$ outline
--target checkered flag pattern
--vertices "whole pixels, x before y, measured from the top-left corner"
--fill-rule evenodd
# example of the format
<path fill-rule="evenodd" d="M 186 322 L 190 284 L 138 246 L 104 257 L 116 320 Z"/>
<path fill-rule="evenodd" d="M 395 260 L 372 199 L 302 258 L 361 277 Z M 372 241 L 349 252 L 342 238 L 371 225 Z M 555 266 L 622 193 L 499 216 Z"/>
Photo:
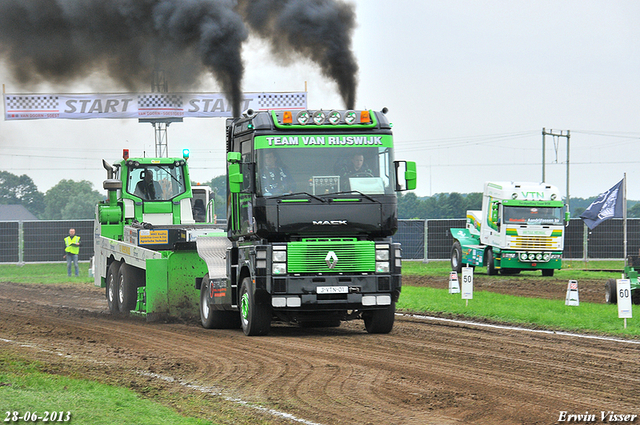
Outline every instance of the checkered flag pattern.
<path fill-rule="evenodd" d="M 138 96 L 138 102 L 139 108 L 182 108 L 183 104 L 183 100 L 181 95 L 171 94 L 151 94 L 147 95 L 142 95 Z"/>
<path fill-rule="evenodd" d="M 280 94 L 276 93 L 266 93 L 258 95 L 259 109 L 275 109 L 298 108 L 303 109 L 307 107 L 306 93 L 284 93 Z"/>
<path fill-rule="evenodd" d="M 6 95 L 6 107 L 8 111 L 53 111 L 57 112 L 59 109 L 59 105 L 58 96 L 54 95 Z"/>

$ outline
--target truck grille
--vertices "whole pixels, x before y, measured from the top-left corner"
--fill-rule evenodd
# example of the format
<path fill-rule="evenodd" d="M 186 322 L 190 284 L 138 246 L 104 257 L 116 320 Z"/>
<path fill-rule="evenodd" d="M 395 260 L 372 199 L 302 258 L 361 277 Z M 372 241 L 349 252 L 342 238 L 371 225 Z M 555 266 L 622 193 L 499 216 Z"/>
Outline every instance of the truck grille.
<path fill-rule="evenodd" d="M 287 273 L 334 273 L 345 272 L 349 273 L 362 272 L 375 272 L 375 244 L 371 241 L 360 241 L 350 238 L 324 238 L 322 239 L 308 239 L 298 242 L 289 242 L 287 249 Z"/>
<path fill-rule="evenodd" d="M 548 250 L 559 249 L 558 244 L 558 238 L 547 237 L 529 236 L 516 236 L 518 237 L 509 238 L 509 247 L 513 249 L 530 250 Z"/>

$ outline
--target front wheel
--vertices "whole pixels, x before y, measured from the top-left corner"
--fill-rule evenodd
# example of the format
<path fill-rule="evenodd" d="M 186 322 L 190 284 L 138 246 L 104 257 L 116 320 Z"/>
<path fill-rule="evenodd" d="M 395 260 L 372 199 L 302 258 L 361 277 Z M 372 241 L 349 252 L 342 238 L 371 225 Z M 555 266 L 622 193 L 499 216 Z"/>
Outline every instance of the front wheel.
<path fill-rule="evenodd" d="M 244 333 L 248 336 L 267 335 L 270 329 L 271 319 L 271 310 L 270 305 L 257 302 L 255 292 L 252 291 L 251 278 L 247 277 L 243 279 L 240 294 L 240 313 L 241 325 Z"/>
<path fill-rule="evenodd" d="M 462 269 L 462 253 L 461 244 L 457 241 L 455 241 L 452 247 L 451 252 L 451 269 L 459 274 L 461 273 Z"/>
<path fill-rule="evenodd" d="M 396 306 L 394 301 L 392 304 L 385 309 L 368 311 L 363 313 L 363 317 L 366 329 L 368 333 L 386 334 L 392 331 L 394 323 Z"/>
<path fill-rule="evenodd" d="M 617 304 L 617 283 L 615 279 L 611 278 L 610 277 L 605 284 L 605 302 L 608 304 Z"/>

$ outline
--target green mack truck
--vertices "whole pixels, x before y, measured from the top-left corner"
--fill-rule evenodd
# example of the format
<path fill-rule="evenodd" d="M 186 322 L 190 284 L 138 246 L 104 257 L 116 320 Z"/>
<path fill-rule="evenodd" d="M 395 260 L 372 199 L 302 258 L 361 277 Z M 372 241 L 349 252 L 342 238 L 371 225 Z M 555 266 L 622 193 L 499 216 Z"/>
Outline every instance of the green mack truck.
<path fill-rule="evenodd" d="M 463 265 L 474 266 L 486 266 L 488 275 L 503 274 L 515 274 L 525 270 L 542 270 L 542 276 L 553 276 L 554 270 L 561 268 L 561 260 L 564 243 L 564 225 L 569 215 L 562 216 L 564 206 L 557 187 L 543 183 L 486 182 L 484 186 L 482 211 L 467 211 L 466 228 L 450 228 L 454 240 L 451 252 L 451 266 L 454 271 L 461 272 Z"/>
<path fill-rule="evenodd" d="M 205 328 L 242 328 L 246 335 L 266 335 L 275 320 L 310 326 L 338 326 L 342 320 L 363 319 L 368 333 L 387 333 L 392 330 L 396 303 L 401 289 L 401 246 L 390 239 L 397 229 L 397 191 L 416 188 L 415 162 L 394 161 L 391 125 L 383 112 L 350 110 L 248 111 L 241 117 L 227 120 L 227 217 L 226 232 L 212 223 L 196 223 L 191 208 L 191 189 L 186 158 L 126 158 L 114 167 L 103 161 L 108 177 L 104 184 L 110 199 L 98 205 L 96 225 L 96 284 L 105 287 L 110 310 L 115 313 L 132 312 L 150 317 L 198 314 Z M 147 178 L 147 169 L 160 176 L 163 196 L 150 199 L 135 187 Z"/>

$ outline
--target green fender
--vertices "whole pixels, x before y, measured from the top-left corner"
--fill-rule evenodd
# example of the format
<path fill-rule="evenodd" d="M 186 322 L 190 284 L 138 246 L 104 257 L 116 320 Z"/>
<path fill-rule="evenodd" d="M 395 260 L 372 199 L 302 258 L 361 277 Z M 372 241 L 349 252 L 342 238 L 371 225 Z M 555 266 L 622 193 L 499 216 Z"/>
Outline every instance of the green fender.
<path fill-rule="evenodd" d="M 480 244 L 479 237 L 470 233 L 468 229 L 464 228 L 451 228 L 450 231 L 452 236 L 455 240 L 459 241 L 462 247 L 471 245 L 476 246 Z"/>

